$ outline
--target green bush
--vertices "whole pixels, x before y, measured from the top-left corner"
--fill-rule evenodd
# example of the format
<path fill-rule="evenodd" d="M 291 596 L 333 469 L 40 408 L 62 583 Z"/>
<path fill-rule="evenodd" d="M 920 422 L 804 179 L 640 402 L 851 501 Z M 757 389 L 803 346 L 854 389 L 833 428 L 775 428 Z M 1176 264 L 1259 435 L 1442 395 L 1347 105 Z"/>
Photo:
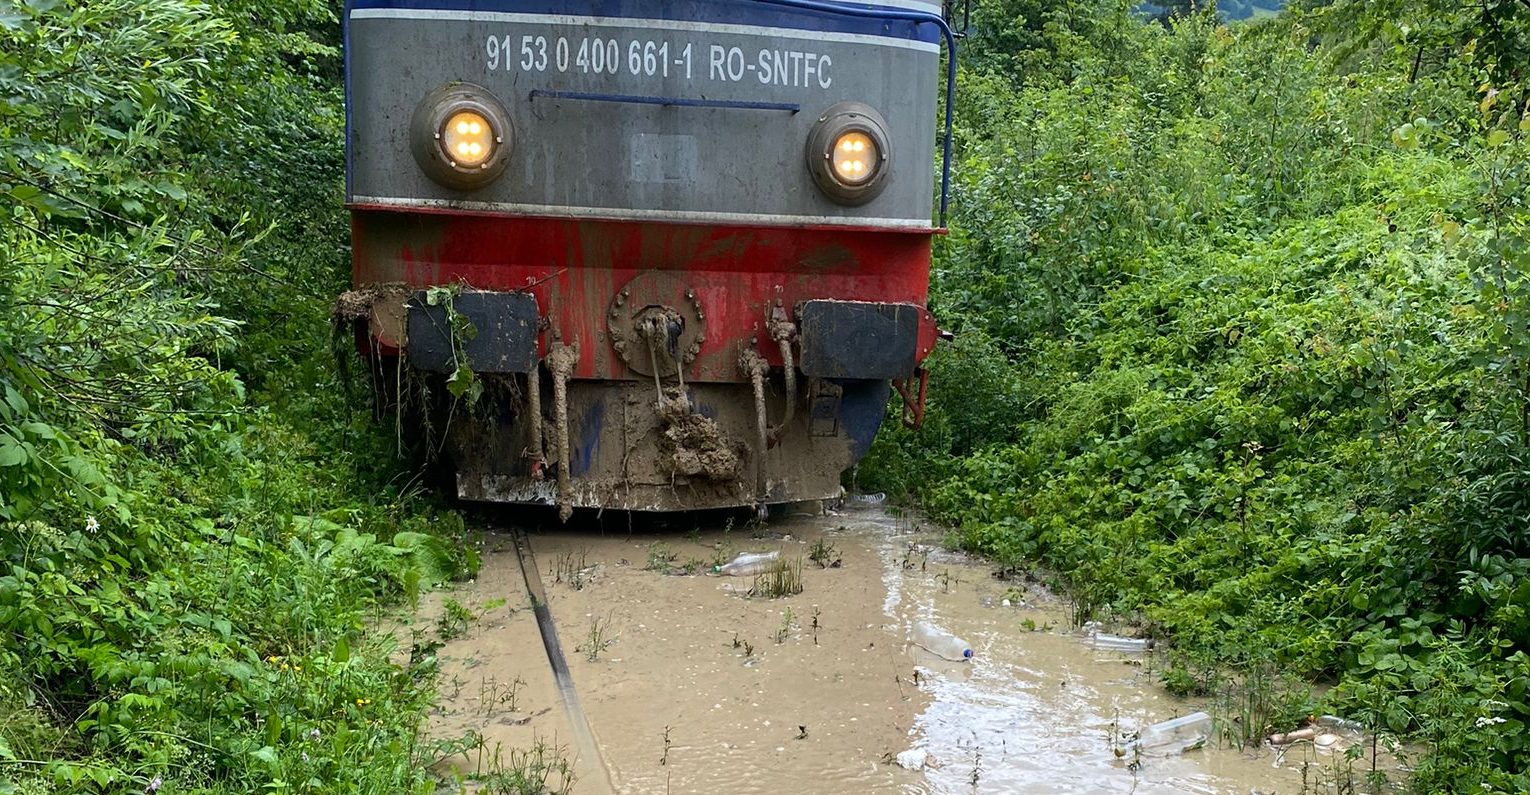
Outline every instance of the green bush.
<path fill-rule="evenodd" d="M 327 305 L 346 280 L 337 12 L 327 2 L 234 3 L 16 0 L 0 4 L 0 349 L 0 792 L 434 791 L 417 733 L 434 690 L 433 656 L 401 654 L 374 630 L 380 611 L 444 580 L 470 576 L 478 563 L 462 521 L 408 491 L 409 476 L 359 394 L 349 393 L 333 365 Z"/>
<path fill-rule="evenodd" d="M 1165 25 L 1133 19 L 1119 7 L 1093 11 L 1111 20 L 1042 28 L 1042 73 L 1023 73 L 980 49 L 963 73 L 962 94 L 983 113 L 960 119 L 961 177 L 952 234 L 938 251 L 933 302 L 959 339 L 934 357 L 928 432 L 880 438 L 861 477 L 914 496 L 957 528 L 955 540 L 1010 569 L 1042 564 L 1065 578 L 1080 616 L 1137 621 L 1181 655 L 1168 680 L 1181 691 L 1203 690 L 1202 667 L 1284 672 L 1335 683 L 1325 706 L 1424 744 L 1412 782 L 1417 792 L 1522 791 L 1529 788 L 1530 584 L 1527 452 L 1530 448 L 1530 281 L 1529 142 L 1524 75 L 1509 65 L 1530 56 L 1530 10 L 1497 3 L 1478 15 L 1440 4 L 1343 2 L 1250 24 L 1223 26 L 1201 13 Z"/>

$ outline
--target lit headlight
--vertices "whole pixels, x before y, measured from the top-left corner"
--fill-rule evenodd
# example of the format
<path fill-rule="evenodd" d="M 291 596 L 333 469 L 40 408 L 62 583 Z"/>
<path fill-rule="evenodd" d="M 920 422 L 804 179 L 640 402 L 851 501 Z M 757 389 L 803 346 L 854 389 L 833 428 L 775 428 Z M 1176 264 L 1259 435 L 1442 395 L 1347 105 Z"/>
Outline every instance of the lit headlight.
<path fill-rule="evenodd" d="M 507 164 L 512 142 L 511 128 L 508 115 L 495 97 L 482 87 L 466 83 L 447 84 L 427 95 L 417 107 L 411 122 L 410 145 L 417 163 L 433 180 L 452 188 L 470 190 L 483 186 L 499 175 Z"/>
<path fill-rule="evenodd" d="M 491 158 L 497 145 L 491 124 L 485 117 L 471 110 L 464 110 L 455 114 L 447 120 L 440 132 L 442 147 L 446 154 L 460 166 L 470 168 L 477 167 Z"/>
<path fill-rule="evenodd" d="M 876 111 L 863 103 L 841 102 L 827 109 L 818 119 L 808 137 L 807 156 L 808 169 L 821 190 L 834 201 L 848 205 L 864 204 L 874 198 L 886 184 L 890 159 L 886 123 Z"/>
<path fill-rule="evenodd" d="M 841 182 L 853 185 L 859 185 L 872 178 L 880 165 L 880 156 L 875 142 L 871 137 L 860 131 L 853 131 L 840 135 L 833 147 L 832 161 L 834 173 Z"/>

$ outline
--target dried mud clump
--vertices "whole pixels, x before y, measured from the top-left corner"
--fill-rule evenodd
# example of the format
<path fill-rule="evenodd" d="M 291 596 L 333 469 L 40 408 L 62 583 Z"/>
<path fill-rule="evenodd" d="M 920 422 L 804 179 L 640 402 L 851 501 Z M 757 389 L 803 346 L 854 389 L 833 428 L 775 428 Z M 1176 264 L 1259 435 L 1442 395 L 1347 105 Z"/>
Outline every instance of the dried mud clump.
<path fill-rule="evenodd" d="M 337 321 L 353 321 L 366 319 L 369 315 L 372 306 L 379 297 L 378 292 L 374 287 L 343 292 L 338 296 L 332 311 L 332 317 Z"/>
<path fill-rule="evenodd" d="M 410 288 L 400 283 L 386 283 L 368 286 L 344 292 L 338 296 L 332 310 L 332 318 L 338 322 L 348 322 L 368 319 L 374 307 L 380 303 L 397 304 L 401 306 L 408 296 Z"/>
<path fill-rule="evenodd" d="M 722 481 L 738 479 L 744 468 L 744 445 L 727 437 L 712 419 L 692 412 L 685 400 L 666 400 L 661 410 L 662 430 L 660 437 L 660 449 L 667 457 L 674 472 L 682 476 Z"/>

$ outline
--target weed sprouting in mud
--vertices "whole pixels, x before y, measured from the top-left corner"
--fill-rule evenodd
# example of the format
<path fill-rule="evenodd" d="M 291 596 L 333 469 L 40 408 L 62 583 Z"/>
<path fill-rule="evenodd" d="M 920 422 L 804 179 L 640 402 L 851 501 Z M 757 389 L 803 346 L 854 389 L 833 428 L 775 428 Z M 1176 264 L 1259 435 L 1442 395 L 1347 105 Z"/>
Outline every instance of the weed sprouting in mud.
<path fill-rule="evenodd" d="M 648 548 L 645 570 L 668 574 L 672 564 L 679 556 L 665 543 L 656 541 L 650 544 Z"/>
<path fill-rule="evenodd" d="M 821 568 L 839 568 L 842 564 L 842 559 L 839 552 L 834 545 L 825 539 L 821 538 L 811 546 L 808 556 L 809 560 L 816 564 Z"/>
<path fill-rule="evenodd" d="M 518 697 L 526 682 L 518 675 L 508 682 L 499 682 L 495 676 L 488 676 L 481 679 L 478 702 L 483 718 L 492 717 L 497 708 L 502 708 L 511 713 L 518 711 Z"/>
<path fill-rule="evenodd" d="M 916 568 L 922 572 L 927 569 L 929 555 L 931 551 L 929 547 L 911 541 L 906 547 L 900 562 L 901 568 L 907 572 Z"/>
<path fill-rule="evenodd" d="M 473 770 L 461 776 L 459 783 L 468 782 L 471 791 L 499 795 L 565 795 L 571 791 L 575 780 L 572 764 L 567 760 L 565 748 L 537 737 L 528 748 L 510 750 L 507 756 L 502 745 L 496 742 L 491 750 L 487 739 L 478 731 L 470 731 L 459 737 L 435 740 L 428 747 L 424 761 L 432 768 L 459 755 Z"/>
<path fill-rule="evenodd" d="M 811 629 L 812 631 L 813 641 L 815 646 L 819 645 L 818 633 L 821 626 L 820 621 L 821 611 L 817 604 L 813 606 Z"/>
<path fill-rule="evenodd" d="M 754 648 L 751 642 L 745 640 L 741 640 L 735 631 L 731 644 L 733 649 L 741 651 L 746 661 L 754 657 Z"/>
<path fill-rule="evenodd" d="M 572 765 L 562 749 L 538 738 L 528 749 L 511 748 L 507 757 L 497 742 L 490 756 L 485 770 L 469 778 L 479 785 L 478 792 L 493 795 L 563 795 L 572 791 L 575 778 Z"/>
<path fill-rule="evenodd" d="M 444 601 L 443 607 L 444 611 L 442 616 L 437 620 L 436 627 L 438 637 L 443 641 L 450 641 L 463 635 L 471 623 L 477 620 L 478 616 L 454 599 L 449 598 Z"/>
<path fill-rule="evenodd" d="M 793 560 L 779 559 L 772 562 L 770 567 L 756 577 L 753 585 L 749 592 L 749 596 L 756 596 L 772 599 L 801 594 L 804 589 L 802 577 L 802 559 Z"/>
<path fill-rule="evenodd" d="M 1137 732 L 1129 732 L 1123 729 L 1120 718 L 1120 714 L 1118 710 L 1114 715 L 1110 724 L 1107 739 L 1107 743 L 1111 751 L 1116 758 L 1124 761 L 1127 769 L 1135 774 L 1141 768 L 1142 750 L 1138 741 L 1139 737 Z"/>
<path fill-rule="evenodd" d="M 712 564 L 713 568 L 719 568 L 734 558 L 737 552 L 736 546 L 726 539 L 715 544 L 712 560 Z"/>
<path fill-rule="evenodd" d="M 1223 742 L 1232 747 L 1247 747 L 1258 746 L 1279 727 L 1298 723 L 1311 706 L 1307 691 L 1295 691 L 1279 677 L 1274 666 L 1267 663 L 1249 666 L 1240 676 L 1220 676 L 1212 708 L 1217 715 Z"/>
<path fill-rule="evenodd" d="M 777 630 L 775 634 L 775 640 L 777 645 L 783 644 L 789 637 L 795 626 L 795 616 L 793 612 L 790 608 L 786 608 L 783 612 L 781 625 Z"/>
<path fill-rule="evenodd" d="M 662 743 L 663 751 L 658 763 L 661 766 L 667 766 L 669 754 L 672 746 L 671 735 L 671 726 L 666 725 L 663 730 L 662 737 Z"/>
<path fill-rule="evenodd" d="M 593 663 L 598 661 L 600 654 L 608 650 L 617 641 L 617 636 L 612 631 L 612 619 L 609 613 L 604 619 L 598 616 L 592 616 L 585 640 L 576 648 L 576 652 L 583 653 L 587 661 Z"/>
<path fill-rule="evenodd" d="M 592 567 L 587 566 L 587 552 L 570 550 L 559 554 L 555 562 L 553 574 L 555 583 L 565 583 L 577 591 L 581 590 L 589 584 L 592 574 Z"/>

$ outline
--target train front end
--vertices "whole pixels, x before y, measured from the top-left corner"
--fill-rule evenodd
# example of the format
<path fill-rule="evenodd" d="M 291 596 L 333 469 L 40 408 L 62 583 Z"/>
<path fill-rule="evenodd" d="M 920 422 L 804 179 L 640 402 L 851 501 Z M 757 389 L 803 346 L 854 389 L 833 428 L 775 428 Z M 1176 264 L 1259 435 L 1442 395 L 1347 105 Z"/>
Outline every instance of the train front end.
<path fill-rule="evenodd" d="M 753 505 L 837 497 L 841 474 L 867 453 L 895 385 L 919 401 L 920 363 L 935 345 L 936 327 L 926 307 L 931 246 L 937 83 L 942 72 L 939 6 L 911 0 L 852 6 L 801 0 L 353 0 L 347 9 L 348 204 L 353 216 L 353 289 L 336 309 L 353 326 L 381 393 L 448 469 L 463 499 L 581 507 L 660 511 Z"/>

